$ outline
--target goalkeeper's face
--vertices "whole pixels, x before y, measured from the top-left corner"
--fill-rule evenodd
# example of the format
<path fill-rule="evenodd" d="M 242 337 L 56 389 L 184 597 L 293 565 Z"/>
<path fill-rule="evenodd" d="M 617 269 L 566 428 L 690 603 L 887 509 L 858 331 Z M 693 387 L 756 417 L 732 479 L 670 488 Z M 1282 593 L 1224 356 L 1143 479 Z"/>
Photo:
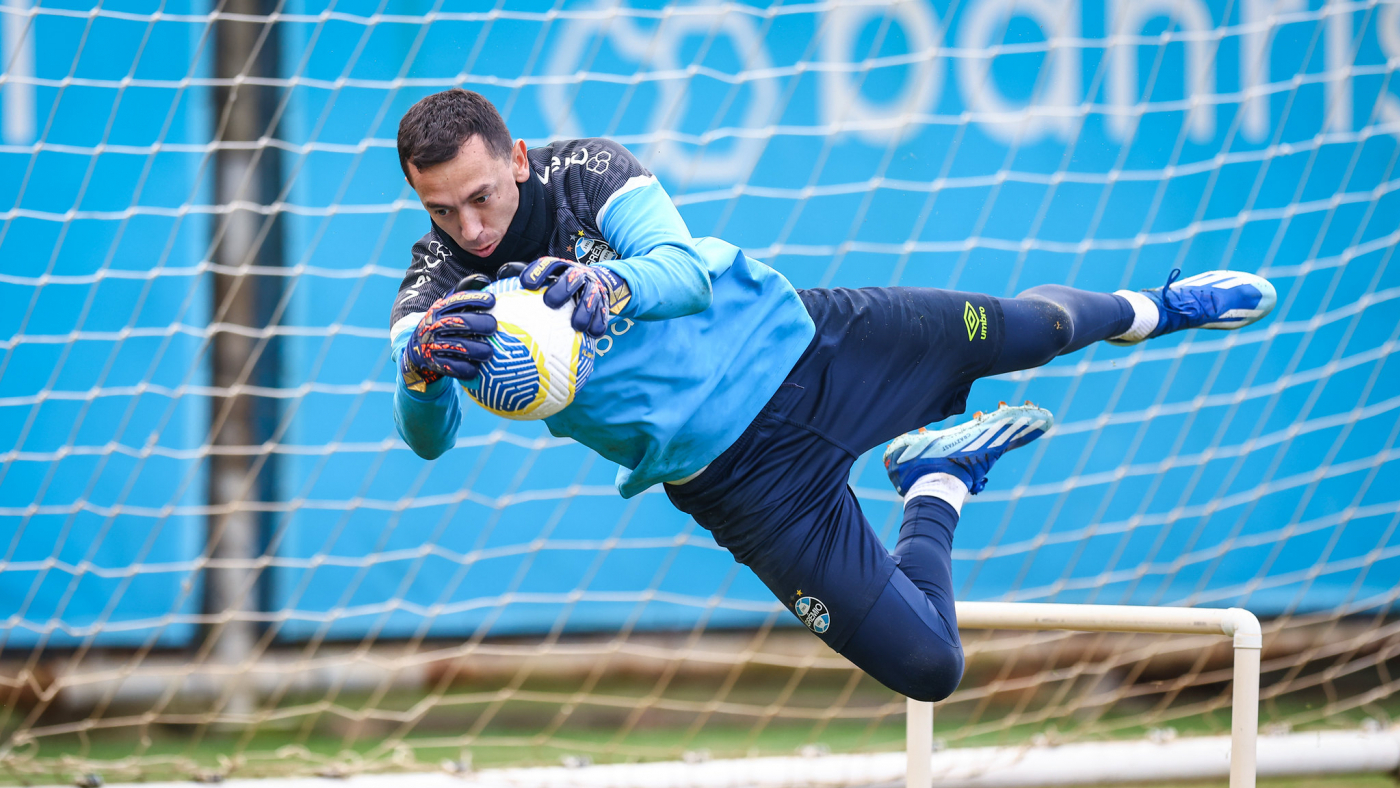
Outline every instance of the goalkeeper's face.
<path fill-rule="evenodd" d="M 409 163 L 410 183 L 437 225 L 468 253 L 480 257 L 490 256 L 501 242 L 517 210 L 519 199 L 517 184 L 530 177 L 524 141 L 518 139 L 506 158 L 494 155 L 479 136 L 473 136 L 463 144 L 455 158 L 420 170 Z"/>

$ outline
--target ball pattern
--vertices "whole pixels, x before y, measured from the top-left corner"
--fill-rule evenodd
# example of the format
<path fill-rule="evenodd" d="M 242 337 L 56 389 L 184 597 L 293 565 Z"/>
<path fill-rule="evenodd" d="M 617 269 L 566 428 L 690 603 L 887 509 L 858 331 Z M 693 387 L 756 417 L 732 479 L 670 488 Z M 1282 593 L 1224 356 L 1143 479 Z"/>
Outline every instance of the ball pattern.
<path fill-rule="evenodd" d="M 567 407 L 592 373 L 596 341 L 571 327 L 571 308 L 551 309 L 543 303 L 542 292 L 524 289 L 516 277 L 494 283 L 486 289 L 496 295 L 496 306 L 491 310 L 499 326 L 490 339 L 494 351 L 493 358 L 480 366 L 480 376 L 465 388 L 469 396 L 492 413 L 511 419 L 528 420 L 548 418 Z"/>

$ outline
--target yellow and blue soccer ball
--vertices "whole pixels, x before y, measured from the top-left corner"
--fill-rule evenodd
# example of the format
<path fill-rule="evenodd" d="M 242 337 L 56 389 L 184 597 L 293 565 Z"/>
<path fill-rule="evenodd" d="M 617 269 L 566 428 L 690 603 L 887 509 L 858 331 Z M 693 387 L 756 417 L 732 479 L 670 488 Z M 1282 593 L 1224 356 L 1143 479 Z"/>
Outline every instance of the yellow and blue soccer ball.
<path fill-rule="evenodd" d="M 590 376 L 594 365 L 596 346 L 595 340 L 571 326 L 572 304 L 554 310 L 543 303 L 543 290 L 534 291 L 523 288 L 518 278 L 508 278 L 492 283 L 486 290 L 496 295 L 496 303 L 491 313 L 497 320 L 498 329 L 489 339 L 494 351 L 493 359 L 479 366 L 480 374 L 476 379 L 464 383 L 464 389 L 473 400 L 494 414 L 517 420 L 538 420 L 555 415 L 569 405 Z"/>

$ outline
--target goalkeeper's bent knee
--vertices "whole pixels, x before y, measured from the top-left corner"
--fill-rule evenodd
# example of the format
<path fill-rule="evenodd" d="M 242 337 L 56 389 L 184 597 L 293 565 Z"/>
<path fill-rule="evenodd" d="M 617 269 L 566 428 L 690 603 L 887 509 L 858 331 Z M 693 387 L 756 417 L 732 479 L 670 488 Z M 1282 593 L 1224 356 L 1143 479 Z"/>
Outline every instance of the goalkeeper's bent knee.
<path fill-rule="evenodd" d="M 934 620 L 932 610 L 915 611 L 892 582 L 888 583 L 873 607 L 841 652 L 849 660 L 890 689 L 917 700 L 931 702 L 947 698 L 957 687 L 963 674 L 964 656 L 956 637 L 945 634 L 941 621 Z"/>
<path fill-rule="evenodd" d="M 926 642 L 927 649 L 920 649 L 905 660 L 898 673 L 891 677 L 892 682 L 883 682 L 892 689 L 912 699 L 925 702 L 935 702 L 944 700 L 956 690 L 962 678 L 964 667 L 962 648 L 949 646 L 940 640 L 934 639 Z"/>
<path fill-rule="evenodd" d="M 1059 297 L 1060 291 L 1069 289 L 1051 285 L 1042 285 L 1022 292 L 1014 299 L 1001 300 L 1005 322 L 1007 340 L 1003 347 L 1003 355 L 1014 354 L 1021 369 L 1043 365 L 1067 350 L 1075 339 L 1075 323 L 1071 311 Z"/>

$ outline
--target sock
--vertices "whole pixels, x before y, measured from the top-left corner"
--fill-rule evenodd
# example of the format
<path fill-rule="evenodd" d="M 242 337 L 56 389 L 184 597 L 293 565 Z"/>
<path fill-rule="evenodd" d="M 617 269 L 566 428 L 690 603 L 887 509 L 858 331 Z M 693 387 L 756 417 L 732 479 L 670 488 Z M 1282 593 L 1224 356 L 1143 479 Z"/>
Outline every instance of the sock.
<path fill-rule="evenodd" d="M 955 514 L 960 516 L 961 508 L 969 491 L 968 485 L 962 480 L 948 473 L 931 473 L 920 477 L 910 488 L 905 498 L 906 509 L 916 497 L 925 496 L 935 498 L 945 502 L 953 509 Z"/>
<path fill-rule="evenodd" d="M 1131 327 L 1123 333 L 1108 339 L 1109 342 L 1116 344 L 1134 344 L 1145 340 L 1158 325 L 1160 316 L 1158 308 L 1153 301 L 1141 293 L 1135 291 L 1119 290 L 1114 295 L 1123 298 L 1132 306 L 1134 313 L 1134 319 Z"/>

